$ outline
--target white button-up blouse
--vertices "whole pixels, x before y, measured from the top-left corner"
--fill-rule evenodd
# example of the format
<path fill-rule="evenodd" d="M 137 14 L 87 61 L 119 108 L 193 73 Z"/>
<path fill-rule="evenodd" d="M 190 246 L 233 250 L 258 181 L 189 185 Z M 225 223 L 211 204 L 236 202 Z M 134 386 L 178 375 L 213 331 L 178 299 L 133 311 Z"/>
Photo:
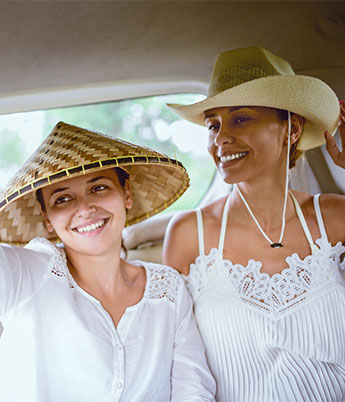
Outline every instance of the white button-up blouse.
<path fill-rule="evenodd" d="M 147 280 L 144 296 L 136 305 L 128 307 L 116 329 L 111 318 L 99 301 L 78 286 L 69 272 L 65 260 L 64 252 L 45 239 L 34 239 L 24 248 L 0 245 L 0 319 L 4 328 L 0 341 L 0 400 L 4 402 L 120 402 L 214 401 L 215 384 L 206 363 L 203 346 L 193 316 L 191 299 L 178 273 L 171 268 L 162 265 L 140 262 L 145 267 Z"/>

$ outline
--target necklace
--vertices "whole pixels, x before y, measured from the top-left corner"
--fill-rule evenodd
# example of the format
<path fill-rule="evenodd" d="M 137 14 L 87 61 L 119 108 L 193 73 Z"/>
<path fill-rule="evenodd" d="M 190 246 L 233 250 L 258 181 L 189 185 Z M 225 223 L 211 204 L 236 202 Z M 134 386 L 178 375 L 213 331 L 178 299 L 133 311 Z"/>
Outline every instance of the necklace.
<path fill-rule="evenodd" d="M 284 235 L 285 225 L 286 206 L 287 202 L 287 192 L 284 200 L 284 204 L 282 218 L 282 225 L 280 237 L 278 242 L 273 242 L 264 231 L 254 215 L 252 211 L 240 190 L 238 186 L 235 183 L 235 188 L 240 196 L 243 202 L 255 223 L 262 234 L 269 243 L 272 248 L 278 248 L 283 247 L 282 240 Z"/>
<path fill-rule="evenodd" d="M 272 248 L 278 248 L 283 247 L 282 240 L 284 235 L 286 210 L 288 191 L 288 186 L 289 164 L 290 138 L 291 125 L 290 116 L 290 112 L 288 112 L 288 124 L 289 128 L 288 137 L 287 151 L 286 172 L 285 182 L 284 199 L 282 218 L 282 224 L 280 236 L 278 242 L 273 242 L 264 231 L 257 220 L 248 204 L 238 186 L 235 183 L 234 186 L 247 209 L 258 228 L 262 234 L 269 243 Z"/>

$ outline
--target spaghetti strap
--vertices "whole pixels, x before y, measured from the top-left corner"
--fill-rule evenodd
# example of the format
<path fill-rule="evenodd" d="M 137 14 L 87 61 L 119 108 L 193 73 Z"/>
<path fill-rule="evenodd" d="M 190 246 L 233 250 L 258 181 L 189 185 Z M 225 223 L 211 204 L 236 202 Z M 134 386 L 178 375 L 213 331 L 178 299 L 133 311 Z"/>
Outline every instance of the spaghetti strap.
<path fill-rule="evenodd" d="M 228 212 L 230 202 L 231 194 L 233 193 L 230 193 L 225 203 L 222 219 L 221 228 L 219 240 L 218 248 L 222 255 L 224 245 L 226 229 L 227 224 Z"/>
<path fill-rule="evenodd" d="M 194 212 L 196 212 L 197 220 L 198 237 L 199 249 L 199 255 L 204 255 L 204 239 L 203 230 L 202 213 L 200 208 L 199 208 Z"/>
<path fill-rule="evenodd" d="M 312 253 L 317 250 L 318 250 L 318 248 L 315 243 L 314 243 L 310 232 L 306 222 L 305 218 L 301 209 L 296 199 L 290 190 L 290 195 L 294 203 L 296 212 L 300 222 L 302 226 L 302 228 L 305 234 L 311 249 Z"/>
<path fill-rule="evenodd" d="M 321 211 L 320 206 L 319 200 L 320 194 L 315 194 L 314 197 L 313 202 L 314 200 L 314 208 L 316 215 L 317 220 L 321 236 L 321 238 L 326 240 L 328 243 L 328 239 L 324 224 Z"/>

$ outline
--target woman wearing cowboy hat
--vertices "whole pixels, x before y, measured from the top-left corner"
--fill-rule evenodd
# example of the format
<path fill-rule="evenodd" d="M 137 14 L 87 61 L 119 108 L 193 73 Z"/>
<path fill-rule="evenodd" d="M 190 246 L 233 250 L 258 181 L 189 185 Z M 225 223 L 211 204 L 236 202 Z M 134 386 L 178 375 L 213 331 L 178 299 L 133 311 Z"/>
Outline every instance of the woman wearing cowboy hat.
<path fill-rule="evenodd" d="M 188 176 L 181 163 L 149 149 L 63 123 L 59 123 L 35 153 L 24 165 L 0 197 L 0 241 L 27 244 L 24 248 L 7 245 L 0 245 L 0 316 L 4 329 L 0 342 L 0 400 L 6 402 L 45 402 L 158 401 L 214 401 L 215 385 L 207 366 L 202 344 L 192 313 L 192 302 L 177 272 L 166 266 L 137 261 L 129 263 L 120 258 L 122 231 L 125 225 L 135 223 L 164 209 L 178 198 L 188 186 Z M 63 242 L 64 248 L 53 245 L 59 239 Z"/>
<path fill-rule="evenodd" d="M 182 214 L 169 225 L 164 250 L 164 261 L 184 273 L 193 298 L 198 325 L 206 347 L 207 358 L 217 384 L 216 401 L 345 401 L 345 263 L 343 259 L 345 250 L 345 197 L 331 194 L 312 197 L 305 193 L 288 190 L 288 172 L 302 151 L 322 144 L 326 135 L 328 149 L 339 166 L 345 167 L 345 151 L 339 152 L 332 136 L 340 123 L 340 133 L 345 144 L 345 110 L 332 90 L 323 82 L 315 78 L 295 75 L 291 67 L 286 61 L 259 47 L 251 47 L 223 52 L 216 61 L 207 100 L 191 105 L 170 105 L 175 112 L 186 119 L 208 127 L 209 135 L 208 149 L 224 181 L 234 185 L 231 194 L 200 209 Z"/>

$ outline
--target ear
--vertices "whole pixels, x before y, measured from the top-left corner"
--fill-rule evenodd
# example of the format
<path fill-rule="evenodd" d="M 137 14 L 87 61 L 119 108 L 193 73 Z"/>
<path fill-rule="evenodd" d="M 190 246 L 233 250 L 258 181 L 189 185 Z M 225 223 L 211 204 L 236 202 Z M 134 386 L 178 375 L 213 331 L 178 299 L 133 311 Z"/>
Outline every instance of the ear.
<path fill-rule="evenodd" d="M 297 114 L 291 113 L 291 128 L 290 143 L 291 145 L 297 142 L 301 135 L 302 135 L 304 123 L 304 118 L 301 116 Z M 287 127 L 286 143 L 287 143 L 288 129 Z"/>
<path fill-rule="evenodd" d="M 49 233 L 55 232 L 54 231 L 54 229 L 51 223 L 47 217 L 46 213 L 42 208 L 41 204 L 39 204 L 40 206 L 40 213 L 44 220 L 45 227 L 46 227 Z"/>
<path fill-rule="evenodd" d="M 130 188 L 130 184 L 129 180 L 126 180 L 124 187 L 123 187 L 125 199 L 124 198 L 125 204 L 126 209 L 131 209 L 133 205 L 133 200 L 132 193 Z"/>
<path fill-rule="evenodd" d="M 54 228 L 50 221 L 47 217 L 46 214 L 43 214 L 43 218 L 44 218 L 45 225 L 49 233 L 53 233 L 54 232 Z"/>

